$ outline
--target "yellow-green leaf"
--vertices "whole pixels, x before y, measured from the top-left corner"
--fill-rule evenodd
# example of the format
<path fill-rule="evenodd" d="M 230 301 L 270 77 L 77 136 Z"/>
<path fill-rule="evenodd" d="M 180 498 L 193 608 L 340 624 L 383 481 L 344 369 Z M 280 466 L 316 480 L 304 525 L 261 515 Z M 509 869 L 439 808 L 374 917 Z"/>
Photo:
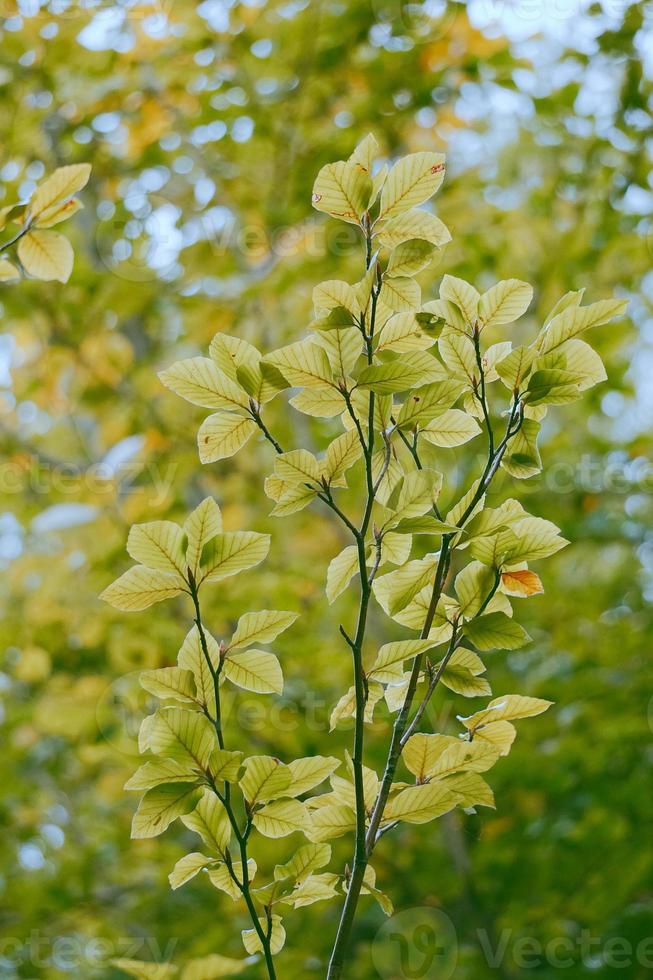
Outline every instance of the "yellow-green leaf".
<path fill-rule="evenodd" d="M 276 693 L 281 694 L 283 690 L 283 675 L 278 659 L 274 654 L 254 649 L 231 652 L 224 661 L 223 672 L 230 681 L 239 687 L 257 693 Z"/>
<path fill-rule="evenodd" d="M 417 152 L 400 159 L 392 168 L 382 188 L 379 217 L 388 218 L 407 211 L 429 199 L 438 189 L 443 181 L 445 169 L 445 158 L 443 154 L 431 152 Z"/>
<path fill-rule="evenodd" d="M 243 417 L 230 413 L 221 412 L 212 414 L 205 419 L 198 432 L 198 445 L 200 461 L 204 463 L 209 463 L 233 456 L 244 446 L 257 430 L 257 426 L 253 418 Z"/>
<path fill-rule="evenodd" d="M 28 274 L 44 281 L 56 280 L 64 283 L 68 281 L 73 268 L 74 256 L 73 250 L 67 238 L 59 233 L 52 231 L 42 231 L 36 230 L 28 233 L 19 240 L 17 250 L 19 259 Z"/>

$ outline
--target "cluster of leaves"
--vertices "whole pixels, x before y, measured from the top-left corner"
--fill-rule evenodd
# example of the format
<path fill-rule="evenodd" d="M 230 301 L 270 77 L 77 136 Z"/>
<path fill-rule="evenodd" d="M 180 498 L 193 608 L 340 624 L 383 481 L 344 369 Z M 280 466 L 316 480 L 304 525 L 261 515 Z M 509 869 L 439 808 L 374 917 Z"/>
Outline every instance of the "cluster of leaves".
<path fill-rule="evenodd" d="M 461 721 L 461 736 L 417 731 L 438 683 L 467 698 L 491 695 L 480 653 L 523 647 L 530 637 L 514 620 L 511 599 L 540 594 L 543 585 L 528 563 L 555 555 L 566 543 L 553 523 L 528 514 L 516 499 L 487 507 L 486 493 L 500 467 L 519 480 L 541 471 L 538 433 L 549 406 L 569 403 L 606 376 L 600 358 L 579 335 L 623 312 L 621 299 L 581 306 L 582 291 L 567 293 L 554 307 L 529 346 L 513 346 L 504 330 L 527 312 L 533 289 L 517 279 L 503 280 L 481 294 L 470 283 L 445 274 L 437 299 L 423 303 L 417 276 L 450 235 L 436 215 L 421 207 L 439 188 L 445 172 L 441 153 L 412 153 L 392 166 L 375 168 L 376 141 L 368 135 L 349 158 L 323 167 L 314 185 L 313 206 L 360 228 L 366 253 L 364 276 L 355 283 L 329 279 L 313 289 L 314 317 L 308 337 L 264 355 L 245 341 L 218 333 L 207 358 L 195 357 L 174 364 L 161 375 L 163 383 L 191 403 L 215 410 L 201 425 L 198 438 L 201 461 L 209 463 L 232 456 L 259 430 L 278 454 L 264 488 L 280 518 L 320 500 L 354 538 L 328 565 L 326 591 L 331 603 L 358 577 L 359 609 L 355 631 L 340 630 L 353 656 L 353 684 L 334 708 L 330 724 L 354 717 L 354 747 L 343 778 L 330 757 L 289 762 L 225 751 L 220 727 L 219 686 L 226 678 L 249 690 L 279 692 L 280 674 L 275 658 L 261 651 L 239 652 L 241 625 L 230 642 L 219 644 L 204 633 L 199 610 L 198 587 L 261 561 L 268 543 L 229 543 L 215 518 L 205 539 L 203 514 L 219 512 L 207 501 L 182 529 L 162 523 L 134 528 L 128 550 L 141 564 L 110 586 L 103 596 L 121 609 L 140 609 L 185 590 L 195 602 L 196 622 L 180 653 L 179 666 L 143 675 L 145 689 L 192 705 L 164 709 L 144 722 L 140 745 L 167 760 L 146 764 L 129 786 L 148 790 L 135 819 L 135 836 L 158 834 L 178 815 L 193 829 L 211 826 L 211 833 L 200 833 L 212 853 L 185 856 L 171 876 L 175 887 L 204 868 L 216 886 L 247 902 L 255 927 L 242 936 L 248 952 L 263 950 L 270 977 L 284 936 L 278 905 L 301 905 L 346 893 L 329 972 L 331 980 L 340 976 L 360 894 L 373 893 L 388 912 L 391 903 L 378 889 L 370 859 L 380 839 L 400 822 L 423 824 L 457 807 L 493 806 L 493 793 L 481 775 L 508 753 L 516 735 L 513 721 L 542 713 L 551 702 L 519 695 L 502 695 Z M 284 450 L 263 416 L 266 404 L 291 387 L 290 405 L 303 414 L 333 420 L 333 439 L 321 458 L 304 447 Z M 253 827 L 268 837 L 302 832 L 309 840 L 267 885 L 251 888 L 246 845 Z M 487 455 L 478 478 L 456 496 L 439 453 L 483 436 Z M 365 729 L 382 701 L 394 722 L 383 775 L 364 765 Z M 375 654 L 367 650 L 366 631 L 371 596 L 387 616 L 417 636 L 385 643 Z M 325 842 L 352 831 L 356 835 L 352 862 L 342 875 L 319 871 L 329 862 Z M 366 490 L 355 517 L 341 500 L 349 469 L 360 466 Z M 230 794 L 240 789 L 246 824 L 238 824 Z M 265 620 L 251 642 L 269 642 L 277 634 Z M 330 776 L 332 791 L 297 800 Z M 401 760 L 414 781 L 394 779 Z M 234 835 L 241 855 L 239 865 L 228 853 Z M 288 613 L 247 613 L 246 617 L 293 617 Z M 179 765 L 186 765 L 186 780 L 179 780 Z"/>
<path fill-rule="evenodd" d="M 2 282 L 16 280 L 21 277 L 21 270 L 3 254 L 12 246 L 17 245 L 17 257 L 24 272 L 38 280 L 67 282 L 72 271 L 74 259 L 73 249 L 68 239 L 63 234 L 50 230 L 79 211 L 83 204 L 74 195 L 84 188 L 89 179 L 91 168 L 88 163 L 70 165 L 58 168 L 35 189 L 28 202 L 7 205 L 0 209 L 0 232 L 7 224 L 16 225 L 18 229 L 7 242 L 0 246 L 0 278 Z"/>

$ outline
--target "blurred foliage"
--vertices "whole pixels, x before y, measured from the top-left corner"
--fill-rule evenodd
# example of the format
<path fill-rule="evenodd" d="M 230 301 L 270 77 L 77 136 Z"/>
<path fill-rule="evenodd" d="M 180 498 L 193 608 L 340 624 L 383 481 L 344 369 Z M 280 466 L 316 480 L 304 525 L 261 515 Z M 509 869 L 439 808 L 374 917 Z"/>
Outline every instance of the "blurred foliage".
<path fill-rule="evenodd" d="M 99 602 L 97 595 L 128 564 L 124 544 L 129 524 L 151 518 L 179 519 L 209 493 L 221 502 L 227 527 L 271 532 L 271 556 L 262 569 L 217 590 L 204 614 L 215 633 L 225 633 L 249 604 L 302 610 L 302 625 L 278 645 L 288 683 L 283 701 L 271 710 L 255 695 L 233 703 L 228 724 L 247 728 L 262 752 L 292 757 L 322 750 L 329 709 L 349 678 L 349 657 L 334 636 L 348 601 L 329 611 L 322 591 L 327 562 L 346 543 L 327 515 L 316 535 L 312 518 L 300 513 L 282 525 L 270 520 L 259 474 L 270 471 L 270 448 L 259 441 L 235 459 L 200 468 L 193 437 L 203 411 L 182 404 L 157 381 L 156 372 L 179 358 L 205 351 L 216 329 L 229 330 L 265 348 L 297 340 L 310 319 L 310 287 L 326 277 L 356 278 L 353 239 L 309 208 L 313 176 L 322 164 L 344 155 L 371 128 L 389 153 L 443 149 L 452 163 L 437 206 L 454 239 L 422 289 L 435 297 L 440 274 L 450 269 L 481 287 L 508 275 L 537 283 L 534 317 L 568 289 L 586 286 L 589 302 L 616 293 L 630 296 L 633 324 L 600 328 L 593 339 L 608 366 L 609 382 L 546 426 L 543 453 L 555 478 L 518 484 L 505 477 L 494 499 L 520 494 L 529 510 L 555 521 L 574 545 L 547 564 L 544 595 L 528 604 L 524 623 L 536 642 L 522 652 L 497 656 L 487 671 L 493 685 L 557 701 L 556 708 L 524 730 L 511 756 L 494 770 L 498 811 L 436 824 L 431 834 L 404 828 L 376 860 L 380 886 L 392 875 L 395 908 L 440 907 L 458 924 L 458 978 L 520 977 L 516 941 L 570 939 L 575 953 L 570 975 L 645 977 L 652 957 L 619 969 L 604 960 L 611 937 L 636 945 L 651 936 L 653 858 L 642 829 L 650 825 L 652 584 L 650 395 L 651 344 L 651 79 L 642 60 L 651 30 L 648 4 L 621 5 L 609 19 L 599 3 L 569 16 L 568 49 L 548 36 L 520 43 L 470 24 L 476 4 L 229 2 L 87 5 L 4 1 L 0 61 L 3 200 L 26 199 L 39 179 L 57 166 L 89 161 L 94 166 L 81 211 L 66 226 L 77 256 L 68 284 L 25 282 L 3 287 L 0 350 L 2 689 L 3 796 L 0 805 L 0 974 L 12 978 L 119 977 L 107 963 L 113 955 L 149 959 L 233 953 L 220 895 L 202 880 L 171 894 L 166 875 L 184 849 L 181 828 L 157 841 L 129 841 L 133 801 L 121 788 L 136 763 L 135 732 L 151 706 L 137 686 L 139 669 L 173 663 L 191 611 L 181 600 L 127 618 Z M 322 975 L 337 909 L 318 905 L 295 917 L 284 960 L 284 980 Z M 352 979 L 378 976 L 369 954 L 383 917 L 370 903 L 359 923 Z M 489 966 L 477 930 L 508 944 L 501 966 Z M 441 726 L 461 709 L 448 692 L 435 704 Z M 476 461 L 464 446 L 455 453 L 461 480 Z M 321 446 L 322 422 L 294 417 Z M 536 974 L 549 979 L 561 972 L 544 956 Z M 334 754 L 342 755 L 351 733 L 333 733 Z M 383 641 L 379 617 L 371 638 Z"/>

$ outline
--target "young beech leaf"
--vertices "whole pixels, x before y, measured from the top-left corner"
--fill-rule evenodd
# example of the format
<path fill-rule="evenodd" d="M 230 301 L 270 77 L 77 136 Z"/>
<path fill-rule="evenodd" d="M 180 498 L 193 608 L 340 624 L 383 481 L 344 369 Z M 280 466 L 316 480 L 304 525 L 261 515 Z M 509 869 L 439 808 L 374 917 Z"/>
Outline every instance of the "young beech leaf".
<path fill-rule="evenodd" d="M 396 313 L 388 319 L 380 333 L 376 350 L 377 354 L 383 351 L 393 351 L 399 353 L 405 353 L 418 350 L 425 350 L 434 345 L 435 339 L 423 332 L 414 312 Z"/>
<path fill-rule="evenodd" d="M 193 878 L 201 871 L 215 863 L 215 859 L 198 852 L 192 852 L 181 858 L 175 865 L 168 877 L 171 888 L 175 890 Z"/>
<path fill-rule="evenodd" d="M 350 315 L 349 324 L 353 316 L 359 316 L 361 311 L 354 287 L 342 280 L 328 280 L 314 287 L 312 296 L 316 317 L 339 307 L 344 308 Z"/>
<path fill-rule="evenodd" d="M 198 772 L 194 767 L 177 762 L 173 759 L 163 758 L 145 762 L 125 784 L 124 790 L 145 791 L 165 783 L 178 782 L 198 782 Z"/>
<path fill-rule="evenodd" d="M 227 849 L 231 838 L 232 828 L 227 812 L 223 805 L 213 791 L 206 787 L 202 791 L 198 804 L 193 811 L 182 817 L 182 823 L 190 830 L 199 835 L 206 846 L 210 851 L 223 856 Z"/>
<path fill-rule="evenodd" d="M 336 803 L 320 807 L 311 814 L 310 821 L 305 830 L 306 835 L 313 843 L 321 843 L 342 836 L 356 828 L 356 818 L 354 810 L 350 806 Z"/>
<path fill-rule="evenodd" d="M 541 354 L 553 351 L 566 341 L 570 340 L 591 327 L 603 324 L 624 313 L 628 301 L 616 299 L 610 299 L 597 302 L 586 307 L 570 306 L 558 313 L 550 320 L 541 333 L 538 343 L 538 348 Z"/>
<path fill-rule="evenodd" d="M 250 804 L 269 801 L 285 795 L 285 791 L 290 785 L 292 781 L 292 773 L 290 769 L 276 758 L 267 756 L 253 756 L 245 760 L 245 773 L 239 784 L 245 798 Z"/>
<path fill-rule="evenodd" d="M 326 165 L 320 170 L 313 186 L 312 204 L 314 208 L 353 224 L 359 224 L 362 216 L 366 210 L 372 193 L 372 183 L 367 173 L 353 161 L 338 161 Z"/>
<path fill-rule="evenodd" d="M 494 795 L 490 787 L 479 774 L 472 772 L 464 772 L 449 777 L 444 783 L 450 790 L 456 793 L 459 799 L 459 805 L 466 808 L 474 807 L 480 805 L 495 808 Z"/>
<path fill-rule="evenodd" d="M 5 282 L 20 279 L 20 272 L 14 264 L 5 259 L 0 259 L 0 282 Z"/>
<path fill-rule="evenodd" d="M 356 694 L 355 689 L 353 685 L 337 702 L 330 716 L 330 731 L 333 731 L 339 721 L 348 718 L 356 718 Z M 367 724 L 373 721 L 374 708 L 384 693 L 382 684 L 373 679 L 368 682 L 368 694 L 365 706 L 364 719 Z"/>
<path fill-rule="evenodd" d="M 178 573 L 169 574 L 159 570 L 154 570 L 138 565 L 131 568 L 110 585 L 100 594 L 100 598 L 119 610 L 126 611 L 142 611 L 155 603 L 178 595 L 187 585 Z"/>
<path fill-rule="evenodd" d="M 205 581 L 216 582 L 259 564 L 268 554 L 271 535 L 245 531 L 220 533 L 210 540 L 203 550 L 201 557 L 201 566 L 198 585 Z"/>
<path fill-rule="evenodd" d="M 433 770 L 438 760 L 447 749 L 458 744 L 459 740 L 451 736 L 418 733 L 409 738 L 403 750 L 402 758 L 407 768 L 420 781 L 424 781 Z"/>
<path fill-rule="evenodd" d="M 498 750 L 501 756 L 507 756 L 516 737 L 516 729 L 509 721 L 497 721 L 486 724 L 474 734 L 474 740 L 478 742 L 486 742 Z"/>
<path fill-rule="evenodd" d="M 508 695 L 501 697 L 495 698 L 486 708 L 468 717 L 460 717 L 459 719 L 468 730 L 473 733 L 491 723 L 503 721 L 510 721 L 539 715 L 548 709 L 553 703 L 542 699 L 518 695 Z"/>
<path fill-rule="evenodd" d="M 362 454 L 362 449 L 357 431 L 351 430 L 337 437 L 328 447 L 322 465 L 322 475 L 331 483 L 343 476 L 348 469 L 355 464 Z"/>
<path fill-rule="evenodd" d="M 134 525 L 130 529 L 127 542 L 127 551 L 134 560 L 149 568 L 177 574 L 184 577 L 186 573 L 186 559 L 185 555 L 187 540 L 185 533 L 178 525 L 170 521 L 155 521 L 149 523 Z"/>
<path fill-rule="evenodd" d="M 509 650 L 518 649 L 532 639 L 521 626 L 513 621 L 502 612 L 493 612 L 472 620 L 464 625 L 464 633 L 468 640 L 481 651 L 489 651 L 497 649 Z"/>
<path fill-rule="evenodd" d="M 209 540 L 222 531 L 222 518 L 219 506 L 212 497 L 206 497 L 191 513 L 184 523 L 183 529 L 187 537 L 187 549 L 186 558 L 187 564 L 195 576 L 197 575 L 202 550 Z"/>
<path fill-rule="evenodd" d="M 384 278 L 379 298 L 379 302 L 387 307 L 390 311 L 401 312 L 418 310 L 421 302 L 421 291 L 417 282 L 411 278 L 398 276 L 393 278 Z"/>
<path fill-rule="evenodd" d="M 490 326 L 511 323 L 518 319 L 526 311 L 532 299 L 533 290 L 531 285 L 516 279 L 511 279 L 498 282 L 484 293 L 480 298 L 478 309 L 478 316 L 481 329 Z"/>
<path fill-rule="evenodd" d="M 278 477 L 290 486 L 307 483 L 319 485 L 321 476 L 321 467 L 314 455 L 307 450 L 299 449 L 278 455 L 275 459 L 275 472 Z"/>
<path fill-rule="evenodd" d="M 292 833 L 305 830 L 309 819 L 305 804 L 295 799 L 277 800 L 268 804 L 254 814 L 253 820 L 255 828 L 263 835 L 270 838 L 278 838 L 287 836 Z"/>
<path fill-rule="evenodd" d="M 410 277 L 415 275 L 428 265 L 435 251 L 435 247 L 425 240 L 413 239 L 404 242 L 393 249 L 390 256 L 386 271 L 386 275 L 393 278 L 404 276 Z"/>
<path fill-rule="evenodd" d="M 401 358 L 393 361 L 366 367 L 361 371 L 357 381 L 359 388 L 369 388 L 381 395 L 404 391 L 410 388 L 419 387 L 441 379 L 443 371 L 441 366 L 437 360 L 425 352 L 417 352 L 409 359 Z"/>
<path fill-rule="evenodd" d="M 204 463 L 210 463 L 233 456 L 244 446 L 257 430 L 257 426 L 252 418 L 245 418 L 235 414 L 222 412 L 213 414 L 207 417 L 199 428 L 197 437 L 200 461 Z"/>
<path fill-rule="evenodd" d="M 244 648 L 256 643 L 266 644 L 271 642 L 281 633 L 290 627 L 298 617 L 298 613 L 288 611 L 266 610 L 245 613 L 238 621 L 237 627 L 229 643 L 229 649 Z"/>
<path fill-rule="evenodd" d="M 363 343 L 363 337 L 360 331 L 355 326 L 345 329 L 335 329 L 315 335 L 313 339 L 316 345 L 323 348 L 326 353 L 333 372 L 336 378 L 347 379 L 353 370 L 362 353 Z M 343 407 L 342 394 L 338 391 L 331 389 L 334 393 L 339 395 L 341 399 L 340 406 Z"/>
<path fill-rule="evenodd" d="M 446 380 L 427 385 L 408 395 L 399 412 L 397 419 L 397 424 L 399 428 L 405 429 L 424 424 L 442 415 L 455 403 L 465 389 L 465 383 L 458 380 Z"/>
<path fill-rule="evenodd" d="M 301 795 L 320 784 L 337 769 L 340 764 L 339 760 L 333 757 L 312 756 L 291 761 L 288 765 L 292 775 L 291 782 L 285 791 L 286 795 L 294 797 Z"/>
<path fill-rule="evenodd" d="M 404 789 L 389 801 L 384 814 L 384 822 L 388 823 L 397 820 L 417 824 L 425 823 L 442 815 L 453 809 L 459 801 L 458 795 L 442 783 L 433 783 Z"/>
<path fill-rule="evenodd" d="M 315 417 L 330 418 L 344 411 L 345 407 L 345 401 L 341 392 L 330 386 L 320 386 L 300 391 L 290 399 L 290 404 L 298 411 L 304 414 Z"/>
<path fill-rule="evenodd" d="M 325 866 L 331 861 L 331 847 L 327 844 L 315 844 L 311 843 L 301 846 L 289 861 L 282 865 L 276 865 L 274 869 L 274 880 L 280 880 L 291 877 L 301 881 L 312 872 Z"/>
<path fill-rule="evenodd" d="M 142 799 L 132 821 L 132 838 L 139 839 L 157 836 L 165 831 L 172 821 L 178 817 L 186 814 L 193 809 L 199 800 L 202 792 L 201 788 L 182 781 L 182 783 L 167 783 L 148 790 Z"/>
<path fill-rule="evenodd" d="M 405 608 L 421 589 L 431 582 L 437 565 L 438 555 L 428 555 L 424 558 L 411 561 L 402 567 L 375 579 L 373 586 L 374 595 L 386 613 L 390 616 Z"/>
<path fill-rule="evenodd" d="M 146 671 L 140 674 L 139 680 L 140 684 L 145 690 L 162 699 L 171 699 L 188 703 L 197 703 L 198 699 L 194 677 L 191 671 L 177 667 L 169 667 Z"/>
<path fill-rule="evenodd" d="M 212 673 L 207 662 L 207 658 L 202 645 L 198 628 L 194 625 L 188 633 L 178 654 L 177 660 L 179 667 L 191 672 L 195 681 L 197 697 L 202 705 L 208 709 L 212 715 L 215 710 L 215 687 Z M 220 660 L 220 648 L 216 640 L 207 630 L 203 630 L 209 659 L 214 671 L 218 668 Z"/>
<path fill-rule="evenodd" d="M 330 563 L 327 571 L 326 594 L 330 605 L 346 589 L 354 575 L 358 573 L 359 569 L 358 549 L 356 545 L 351 545 L 344 548 Z"/>
<path fill-rule="evenodd" d="M 446 274 L 443 278 L 440 288 L 440 298 L 455 304 L 461 312 L 468 326 L 473 326 L 477 319 L 480 295 L 472 285 L 459 278 Z"/>
<path fill-rule="evenodd" d="M 455 579 L 455 590 L 460 602 L 460 612 L 466 619 L 470 619 L 478 613 L 482 605 L 488 599 L 496 585 L 496 574 L 493 569 L 477 561 L 473 561 L 464 568 Z"/>
<path fill-rule="evenodd" d="M 486 742 L 468 742 L 457 740 L 455 744 L 448 747 L 439 757 L 434 765 L 427 773 L 428 777 L 439 779 L 452 774 L 462 772 L 471 772 L 480 773 L 489 770 L 495 763 L 500 755 L 497 749 Z"/>
<path fill-rule="evenodd" d="M 270 948 L 273 955 L 279 953 L 285 944 L 286 934 L 280 915 L 272 914 L 271 919 Z M 257 953 L 262 952 L 262 944 L 256 929 L 243 929 L 241 933 L 243 944 L 247 952 L 251 955 Z M 259 918 L 259 922 L 266 936 L 268 932 L 268 923 L 267 918 Z"/>
<path fill-rule="evenodd" d="M 464 444 L 477 436 L 481 430 L 479 424 L 467 413 L 457 409 L 449 409 L 434 419 L 424 424 L 419 430 L 420 436 L 430 443 L 443 448 L 450 448 Z"/>
<path fill-rule="evenodd" d="M 389 218 L 407 211 L 426 201 L 438 190 L 444 178 L 445 166 L 445 158 L 443 154 L 431 152 L 421 152 L 408 155 L 398 161 L 391 169 L 381 192 L 379 217 Z"/>
<path fill-rule="evenodd" d="M 187 961 L 183 969 L 180 980 L 219 980 L 219 978 L 234 976 L 243 972 L 250 966 L 247 960 L 238 960 L 218 954 L 212 954 L 203 958 Z"/>
<path fill-rule="evenodd" d="M 309 876 L 296 887 L 289 899 L 295 909 L 305 907 L 320 901 L 328 900 L 336 896 L 340 879 L 337 874 L 329 873 L 323 873 L 317 875 L 313 874 Z"/>
<path fill-rule="evenodd" d="M 465 380 L 473 386 L 480 375 L 473 345 L 469 338 L 460 334 L 449 332 L 440 337 L 438 343 L 440 354 L 446 366 L 454 377 Z"/>
<path fill-rule="evenodd" d="M 223 671 L 226 677 L 238 687 L 257 693 L 276 693 L 281 694 L 283 690 L 283 674 L 277 657 L 271 653 L 254 649 L 236 651 L 228 654 L 224 661 Z"/>
<path fill-rule="evenodd" d="M 209 350 L 210 356 L 220 371 L 228 377 L 231 381 L 236 382 L 238 369 L 244 367 L 255 368 L 261 360 L 261 354 L 255 347 L 241 338 L 221 333 L 217 333 L 211 342 Z"/>
<path fill-rule="evenodd" d="M 403 664 L 406 659 L 414 657 L 432 648 L 433 644 L 430 639 L 413 639 L 393 642 L 384 645 L 380 648 L 368 676 L 374 680 L 386 683 L 391 683 L 401 678 L 403 674 Z"/>
<path fill-rule="evenodd" d="M 241 898 L 241 891 L 238 885 L 234 880 L 226 863 L 220 863 L 209 868 L 208 874 L 212 885 L 227 894 L 234 902 Z M 248 879 L 250 882 L 254 879 L 257 869 L 256 863 L 253 858 L 247 860 Z M 232 870 L 240 882 L 242 878 L 243 864 L 239 860 L 238 862 L 232 862 Z"/>
<path fill-rule="evenodd" d="M 378 242 L 385 247 L 392 248 L 412 239 L 421 239 L 438 247 L 442 246 L 452 239 L 449 231 L 439 218 L 425 211 L 416 209 L 404 212 L 380 223 L 377 238 Z"/>
<path fill-rule="evenodd" d="M 212 409 L 248 410 L 248 397 L 241 387 L 220 371 L 213 360 L 205 357 L 194 357 L 173 363 L 169 368 L 159 373 L 159 378 L 165 386 L 192 404 Z"/>
<path fill-rule="evenodd" d="M 367 173 L 371 171 L 374 158 L 378 151 L 378 143 L 374 135 L 370 133 L 365 136 L 357 145 L 355 149 L 349 158 L 350 162 L 354 163 Z"/>
<path fill-rule="evenodd" d="M 282 348 L 264 358 L 263 363 L 270 364 L 281 372 L 291 386 L 322 387 L 327 384 L 331 384 L 333 379 L 332 372 L 326 352 L 309 340 L 305 340 Z"/>
<path fill-rule="evenodd" d="M 203 714 L 180 707 L 160 708 L 152 717 L 141 739 L 141 751 L 148 749 L 156 755 L 164 755 L 185 765 L 195 766 L 198 771 L 206 769 L 214 746 L 215 732 L 210 722 Z"/>

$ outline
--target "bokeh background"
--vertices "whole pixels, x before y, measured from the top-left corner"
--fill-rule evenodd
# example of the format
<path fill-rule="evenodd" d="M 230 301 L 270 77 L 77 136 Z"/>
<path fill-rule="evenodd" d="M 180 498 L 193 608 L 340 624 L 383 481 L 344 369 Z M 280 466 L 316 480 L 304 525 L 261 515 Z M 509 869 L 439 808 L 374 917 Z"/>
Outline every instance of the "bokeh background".
<path fill-rule="evenodd" d="M 351 980 L 386 978 L 648 977 L 653 969 L 652 491 L 653 249 L 653 5 L 622 0 L 472 0 L 468 4 L 390 0 L 158 0 L 154 3 L 63 0 L 0 0 L 0 196 L 13 201 L 58 164 L 91 161 L 93 172 L 81 212 L 67 227 L 76 249 L 75 272 L 67 285 L 26 282 L 2 289 L 0 351 L 0 659 L 2 799 L 0 809 L 0 977 L 117 979 L 112 956 L 182 960 L 214 951 L 237 956 L 245 913 L 201 879 L 172 894 L 166 874 L 193 838 L 180 826 L 154 841 L 129 841 L 135 798 L 121 789 L 136 764 L 135 733 L 150 704 L 137 688 L 138 671 L 172 662 L 191 616 L 181 599 L 139 614 L 118 614 L 96 596 L 129 563 L 123 545 L 131 522 L 182 516 L 207 493 L 217 496 L 230 526 L 272 531 L 269 562 L 212 593 L 204 615 L 218 636 L 247 607 L 299 608 L 302 621 L 278 643 L 288 684 L 281 703 L 246 696 L 231 705 L 230 726 L 254 750 L 287 758 L 319 752 L 342 754 L 351 737 L 345 728 L 325 743 L 328 711 L 349 680 L 349 659 L 336 627 L 353 616 L 353 595 L 328 608 L 323 592 L 326 564 L 343 544 L 330 516 L 307 511 L 278 523 L 270 519 L 261 481 L 272 465 L 269 446 L 256 441 L 235 459 L 201 468 L 194 437 L 203 413 L 162 389 L 155 372 L 182 356 L 204 353 L 214 332 L 226 329 L 267 348 L 298 339 L 309 320 L 311 287 L 326 277 L 357 277 L 361 259 L 348 232 L 310 209 L 310 189 L 319 166 L 347 154 L 371 130 L 389 156 L 422 149 L 445 149 L 450 168 L 436 205 L 454 238 L 421 281 L 429 298 L 448 269 L 483 286 L 512 275 L 536 283 L 532 327 L 564 291 L 585 286 L 590 301 L 616 294 L 631 297 L 628 320 L 598 329 L 593 338 L 609 368 L 609 381 L 547 420 L 543 450 L 548 472 L 520 485 L 504 476 L 494 499 L 517 494 L 531 511 L 556 521 L 573 544 L 542 569 L 547 594 L 521 607 L 534 643 L 519 653 L 492 655 L 489 675 L 495 692 L 518 691 L 556 701 L 548 715 L 522 724 L 514 752 L 492 772 L 498 809 L 399 831 L 378 850 L 377 875 L 401 915 L 392 928 L 409 937 L 416 922 L 455 922 L 438 933 L 445 949 L 428 964 L 413 949 L 402 968 L 380 943 L 381 910 L 365 903 L 352 954 Z M 293 915 L 280 971 L 283 979 L 322 977 L 337 908 L 329 903 Z M 285 436 L 324 442 L 326 423 L 285 412 L 274 405 L 274 425 Z M 441 693 L 430 722 L 447 731 L 471 704 Z M 475 448 L 452 451 L 454 485 L 476 465 Z M 389 724 L 381 714 L 368 739 L 380 764 Z M 377 615 L 371 637 L 381 640 L 393 627 Z"/>

